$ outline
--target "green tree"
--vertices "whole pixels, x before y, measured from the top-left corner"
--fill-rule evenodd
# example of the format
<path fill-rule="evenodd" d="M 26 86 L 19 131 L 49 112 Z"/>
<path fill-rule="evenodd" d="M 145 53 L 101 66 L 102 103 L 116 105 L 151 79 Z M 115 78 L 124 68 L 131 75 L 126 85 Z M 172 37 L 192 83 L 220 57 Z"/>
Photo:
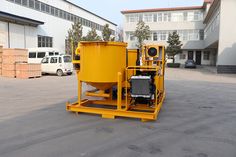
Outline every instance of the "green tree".
<path fill-rule="evenodd" d="M 87 34 L 86 36 L 81 39 L 84 41 L 101 41 L 101 37 L 99 36 L 98 35 L 95 29 L 93 27 Z"/>
<path fill-rule="evenodd" d="M 173 63 L 175 63 L 175 55 L 180 54 L 178 53 L 182 53 L 181 47 L 182 47 L 181 41 L 179 40 L 179 36 L 177 32 L 175 30 L 174 32 L 169 34 L 168 41 L 167 40 L 168 45 L 166 49 L 166 51 L 167 55 L 172 57 L 173 59 Z"/>
<path fill-rule="evenodd" d="M 68 31 L 68 34 L 66 38 L 67 43 L 66 52 L 66 53 L 71 54 L 72 54 L 73 51 L 73 54 L 76 49 L 80 40 L 81 40 L 82 36 L 82 32 L 83 28 L 80 22 L 74 22 L 76 23 L 72 24 L 72 29 L 71 27 Z"/>
<path fill-rule="evenodd" d="M 134 36 L 137 37 L 138 43 L 136 46 L 140 49 L 142 49 L 142 47 L 144 43 L 144 41 L 148 39 L 149 38 L 151 33 L 150 28 L 148 25 L 145 25 L 145 22 L 141 21 L 137 23 L 137 25 L 136 29 L 134 33 Z"/>
<path fill-rule="evenodd" d="M 102 34 L 103 41 L 114 41 L 114 38 L 111 38 L 112 31 L 111 30 L 109 27 L 109 24 L 105 24 L 103 29 Z"/>

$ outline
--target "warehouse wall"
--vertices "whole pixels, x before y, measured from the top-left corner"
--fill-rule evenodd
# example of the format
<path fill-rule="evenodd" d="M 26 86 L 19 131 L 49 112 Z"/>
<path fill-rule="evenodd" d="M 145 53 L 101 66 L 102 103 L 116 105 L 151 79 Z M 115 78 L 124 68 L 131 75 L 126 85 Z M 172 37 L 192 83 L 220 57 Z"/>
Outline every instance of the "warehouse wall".
<path fill-rule="evenodd" d="M 2 45 L 4 47 L 8 47 L 8 23 L 0 21 L 0 45 Z"/>
<path fill-rule="evenodd" d="M 24 27 L 23 25 L 19 25 L 10 23 L 9 28 L 10 32 L 9 30 L 10 34 L 10 47 L 13 48 L 25 48 L 25 34 Z"/>
<path fill-rule="evenodd" d="M 65 41 L 67 34 L 69 28 L 71 28 L 72 22 L 67 20 L 50 15 L 46 13 L 41 12 L 22 6 L 5 0 L 1 0 L 0 11 L 6 12 L 12 14 L 44 22 L 44 25 L 40 25 L 37 27 L 33 27 L 25 26 L 24 31 L 21 26 L 17 27 L 14 24 L 10 27 L 16 27 L 15 31 L 11 33 L 14 39 L 12 39 L 14 43 L 13 45 L 21 48 L 25 45 L 26 48 L 31 48 L 38 47 L 37 38 L 38 35 L 53 37 L 53 48 L 57 49 L 64 54 L 65 50 Z M 77 7 L 62 0 L 39 0 L 41 1 L 71 13 L 75 14 L 92 21 L 104 26 L 108 22 Z M 83 26 L 83 35 L 86 35 L 91 28 Z M 116 30 L 116 25 L 109 24 L 111 29 Z M 98 34 L 101 35 L 101 31 L 97 31 Z M 25 32 L 25 39 L 22 37 Z M 5 30 L 0 28 L 0 32 Z M 22 43 L 24 39 L 26 43 Z M 21 37 L 21 41 L 19 42 L 18 41 Z M 19 34 L 20 30 L 22 34 Z M 17 41 L 19 43 L 15 43 Z M 3 44 L 6 45 L 8 44 Z"/>
<path fill-rule="evenodd" d="M 235 15 L 236 1 L 234 0 L 221 0 L 221 11 L 220 22 L 221 20 L 220 27 L 219 47 L 218 57 L 218 61 L 217 64 L 218 72 L 223 73 L 236 73 L 236 28 L 235 30 L 236 22 L 236 13 Z"/>

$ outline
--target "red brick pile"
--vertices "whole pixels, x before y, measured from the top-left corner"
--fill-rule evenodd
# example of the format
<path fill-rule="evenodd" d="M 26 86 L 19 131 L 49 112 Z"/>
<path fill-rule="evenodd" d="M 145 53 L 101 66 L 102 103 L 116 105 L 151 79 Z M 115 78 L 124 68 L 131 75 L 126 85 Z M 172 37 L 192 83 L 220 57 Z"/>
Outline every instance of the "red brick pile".
<path fill-rule="evenodd" d="M 6 48 L 2 49 L 2 65 L 1 63 L 2 69 L 2 76 L 6 77 L 28 79 L 26 78 L 31 78 L 40 77 L 41 75 L 41 64 L 31 64 L 27 63 L 28 61 L 28 50 L 26 49 L 4 49 Z"/>

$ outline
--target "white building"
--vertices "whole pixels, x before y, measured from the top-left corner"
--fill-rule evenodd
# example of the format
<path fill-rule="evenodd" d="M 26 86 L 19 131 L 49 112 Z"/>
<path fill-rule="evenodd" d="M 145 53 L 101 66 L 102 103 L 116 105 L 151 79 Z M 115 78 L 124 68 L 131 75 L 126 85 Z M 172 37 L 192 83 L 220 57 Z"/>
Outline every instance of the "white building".
<path fill-rule="evenodd" d="M 52 47 L 59 50 L 63 53 L 65 51 L 67 31 L 75 21 L 81 21 L 83 28 L 83 35 L 86 35 L 91 28 L 95 28 L 100 36 L 104 25 L 108 24 L 114 35 L 117 25 L 93 13 L 70 2 L 66 0 L 1 0 L 0 5 L 0 44 L 7 48 L 24 48 L 47 47 Z"/>
<path fill-rule="evenodd" d="M 236 73 L 236 28 L 235 30 L 236 22 L 236 0 L 205 0 L 202 6 L 183 7 L 171 8 L 146 9 L 140 10 L 131 10 L 121 11 L 124 16 L 124 40 L 129 43 L 129 48 L 136 48 L 136 39 L 133 35 L 138 21 L 142 20 L 149 26 L 152 33 L 150 39 L 144 42 L 149 43 L 155 43 L 167 45 L 167 40 L 169 32 L 177 31 L 183 44 L 183 53 L 175 56 L 176 61 L 183 64 L 188 59 L 193 59 L 199 65 L 210 65 L 217 66 L 217 71 L 220 73 Z"/>

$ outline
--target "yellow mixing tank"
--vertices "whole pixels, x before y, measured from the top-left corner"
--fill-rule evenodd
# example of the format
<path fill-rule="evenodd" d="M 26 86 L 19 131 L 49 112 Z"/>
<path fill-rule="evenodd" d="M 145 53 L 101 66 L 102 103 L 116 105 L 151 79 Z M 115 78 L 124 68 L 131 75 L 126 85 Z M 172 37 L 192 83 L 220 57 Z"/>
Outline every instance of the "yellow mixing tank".
<path fill-rule="evenodd" d="M 117 75 L 119 71 L 123 76 L 126 66 L 126 49 L 127 45 L 126 43 L 116 42 L 105 42 L 97 41 L 95 42 L 81 42 L 80 44 L 79 51 L 81 59 L 80 66 L 80 74 L 79 76 L 81 81 L 85 82 L 97 88 L 97 89 L 104 90 L 111 88 L 116 82 L 117 84 Z"/>

